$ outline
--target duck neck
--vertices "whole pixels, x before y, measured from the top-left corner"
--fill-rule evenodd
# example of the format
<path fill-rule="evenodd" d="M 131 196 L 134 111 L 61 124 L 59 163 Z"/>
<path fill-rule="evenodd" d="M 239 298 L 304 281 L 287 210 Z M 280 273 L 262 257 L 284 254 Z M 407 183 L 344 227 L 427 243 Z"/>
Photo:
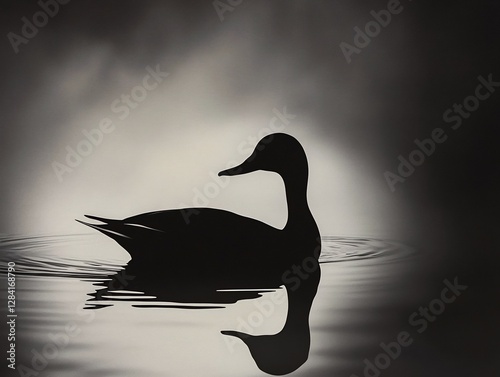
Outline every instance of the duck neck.
<path fill-rule="evenodd" d="M 286 175 L 282 175 L 285 186 L 288 214 L 288 218 L 286 226 L 288 228 L 292 227 L 295 225 L 304 226 L 304 218 L 311 215 L 308 205 L 307 198 L 307 180 L 308 176 L 307 171 L 300 177 L 294 176 L 292 180 Z"/>

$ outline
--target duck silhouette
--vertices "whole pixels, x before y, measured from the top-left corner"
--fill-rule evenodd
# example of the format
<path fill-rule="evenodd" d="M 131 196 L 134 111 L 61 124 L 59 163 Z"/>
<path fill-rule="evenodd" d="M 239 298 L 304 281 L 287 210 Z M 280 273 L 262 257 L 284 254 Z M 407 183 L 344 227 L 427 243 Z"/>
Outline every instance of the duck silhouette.
<path fill-rule="evenodd" d="M 295 138 L 286 134 L 279 133 L 266 136 L 257 145 L 252 155 L 239 166 L 219 172 L 219 176 L 236 176 L 260 170 L 276 172 L 283 178 L 286 192 L 288 219 L 284 228 L 279 229 L 254 219 L 223 210 L 210 208 L 188 208 L 150 212 L 118 220 L 86 215 L 89 219 L 98 220 L 102 224 L 94 224 L 78 221 L 99 231 L 113 239 L 131 254 L 130 264 L 139 269 L 161 272 L 160 280 L 172 277 L 176 279 L 183 278 L 190 281 L 198 280 L 226 288 L 255 287 L 255 283 L 268 287 L 277 285 L 263 277 L 278 276 L 278 286 L 283 284 L 280 274 L 295 263 L 300 263 L 315 250 L 319 236 L 318 228 L 308 206 L 307 196 L 308 165 L 304 150 Z"/>
<path fill-rule="evenodd" d="M 97 224 L 78 221 L 97 230 L 110 237 L 130 253 L 131 258 L 126 268 L 128 274 L 148 277 L 142 281 L 142 291 L 152 292 L 158 296 L 160 292 L 169 291 L 172 298 L 172 287 L 176 287 L 175 297 L 180 301 L 203 302 L 204 293 L 226 289 L 265 288 L 277 288 L 284 285 L 288 293 L 289 308 L 286 322 L 282 331 L 274 335 L 255 336 L 228 330 L 221 333 L 240 338 L 248 347 L 259 368 L 267 373 L 279 375 L 289 373 L 307 361 L 310 342 L 308 317 L 317 290 L 320 274 L 318 259 L 321 250 L 320 233 L 307 203 L 308 164 L 305 152 L 300 143 L 292 136 L 282 133 L 275 133 L 261 139 L 250 156 L 240 165 L 220 172 L 218 176 L 237 176 L 260 170 L 278 173 L 282 177 L 285 188 L 288 212 L 287 222 L 283 229 L 276 228 L 257 220 L 220 209 L 206 208 L 185 208 L 150 212 L 118 220 L 89 215 L 85 217 L 101 222 Z M 294 275 L 294 269 L 304 265 L 305 260 L 312 261 L 314 266 L 308 274 Z M 215 302 L 213 295 L 206 296 L 209 302 Z"/>

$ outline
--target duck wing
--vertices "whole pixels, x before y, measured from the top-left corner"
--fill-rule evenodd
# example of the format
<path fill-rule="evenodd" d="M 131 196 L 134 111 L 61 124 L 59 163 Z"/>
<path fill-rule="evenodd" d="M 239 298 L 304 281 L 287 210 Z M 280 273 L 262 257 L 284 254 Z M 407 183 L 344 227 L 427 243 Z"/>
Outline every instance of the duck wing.
<path fill-rule="evenodd" d="M 277 238 L 282 231 L 257 220 L 223 210 L 208 208 L 187 208 L 182 209 L 158 211 L 141 214 L 121 220 L 111 219 L 96 216 L 86 215 L 89 219 L 100 221 L 102 224 L 93 224 L 78 220 L 77 221 L 95 229 L 115 240 L 135 257 L 139 249 L 146 251 L 153 248 L 156 259 L 161 252 L 193 253 L 200 255 L 227 257 L 236 252 L 244 259 L 255 258 L 255 254 L 263 253 L 267 250 L 278 248 Z M 142 259 L 148 255 L 141 255 Z"/>
<path fill-rule="evenodd" d="M 181 252 L 226 256 L 237 251 L 241 258 L 247 253 L 255 257 L 255 253 L 262 252 L 279 235 L 280 230 L 260 221 L 223 210 L 208 208 L 189 208 L 187 209 L 171 210 L 152 212 L 130 217 L 122 221 L 128 230 L 147 232 L 152 239 L 161 239 L 169 252 L 175 250 Z M 135 238 L 137 232 L 130 237 Z"/>

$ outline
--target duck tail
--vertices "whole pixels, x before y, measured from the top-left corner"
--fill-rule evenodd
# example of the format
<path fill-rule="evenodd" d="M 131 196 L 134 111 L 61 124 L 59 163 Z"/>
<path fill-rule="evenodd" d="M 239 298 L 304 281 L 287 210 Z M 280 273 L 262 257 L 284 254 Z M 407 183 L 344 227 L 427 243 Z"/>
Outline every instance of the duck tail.
<path fill-rule="evenodd" d="M 130 239 L 130 237 L 120 231 L 121 226 L 116 226 L 123 223 L 119 220 L 115 220 L 102 218 L 94 216 L 85 215 L 85 217 L 95 220 L 101 221 L 104 224 L 95 224 L 89 223 L 76 219 L 75 220 L 80 223 L 84 225 L 88 226 L 99 231 L 104 234 L 117 241 L 125 239 Z"/>
<path fill-rule="evenodd" d="M 100 221 L 104 223 L 109 224 L 119 222 L 119 220 L 116 220 L 99 217 L 91 215 L 83 215 L 86 217 L 90 219 Z"/>

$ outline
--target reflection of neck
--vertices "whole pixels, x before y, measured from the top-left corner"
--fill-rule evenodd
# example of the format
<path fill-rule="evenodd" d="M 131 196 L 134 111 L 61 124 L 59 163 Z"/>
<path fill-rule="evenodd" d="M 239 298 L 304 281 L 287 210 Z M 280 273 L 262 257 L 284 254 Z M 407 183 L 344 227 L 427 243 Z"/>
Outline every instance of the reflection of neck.
<path fill-rule="evenodd" d="M 286 286 L 288 298 L 288 312 L 286 322 L 283 330 L 288 331 L 292 331 L 296 333 L 303 334 L 307 333 L 307 337 L 309 337 L 309 316 L 312 304 L 317 291 L 320 278 L 320 270 L 318 265 L 317 270 L 309 274 L 306 279 L 301 280 L 300 285 Z"/>
<path fill-rule="evenodd" d="M 287 226 L 289 227 L 294 225 L 299 221 L 303 222 L 304 218 L 311 215 L 310 212 L 307 201 L 307 184 L 308 174 L 307 169 L 301 174 L 294 172 L 294 175 L 282 174 L 285 186 L 288 212 L 288 217 Z"/>

